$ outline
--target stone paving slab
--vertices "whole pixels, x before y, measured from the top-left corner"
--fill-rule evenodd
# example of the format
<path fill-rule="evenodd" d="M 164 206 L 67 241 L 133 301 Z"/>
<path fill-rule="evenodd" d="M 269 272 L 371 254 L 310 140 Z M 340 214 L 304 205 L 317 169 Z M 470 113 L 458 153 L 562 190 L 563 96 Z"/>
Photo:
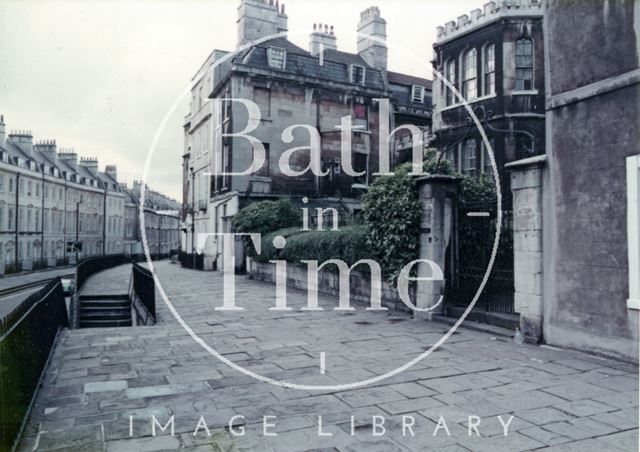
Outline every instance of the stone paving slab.
<path fill-rule="evenodd" d="M 573 351 L 528 345 L 518 346 L 503 338 L 462 328 L 428 357 L 398 375 L 357 388 L 292 389 L 259 381 L 224 364 L 197 344 L 177 322 L 158 294 L 157 301 L 159 323 L 154 326 L 62 331 L 19 449 L 26 450 L 71 450 L 144 451 L 184 449 L 218 451 L 446 451 L 593 450 L 604 451 L 638 451 L 638 366 Z M 301 312 L 307 295 L 289 290 L 287 300 L 293 311 L 269 311 L 275 299 L 273 286 L 237 277 L 237 303 L 244 311 L 218 311 L 213 308 L 222 305 L 222 279 L 219 274 L 186 270 L 165 261 L 154 265 L 177 312 L 201 339 L 225 358 L 263 376 L 302 385 L 340 385 L 378 376 L 408 362 L 436 342 L 449 327 L 441 323 L 412 320 L 404 313 L 365 311 L 361 305 L 351 312 L 333 311 L 336 300 L 320 296 L 322 312 Z M 86 286 L 89 291 L 124 291 L 130 268 L 128 264 L 94 276 Z M 320 352 L 326 355 L 326 372 L 320 372 Z"/>

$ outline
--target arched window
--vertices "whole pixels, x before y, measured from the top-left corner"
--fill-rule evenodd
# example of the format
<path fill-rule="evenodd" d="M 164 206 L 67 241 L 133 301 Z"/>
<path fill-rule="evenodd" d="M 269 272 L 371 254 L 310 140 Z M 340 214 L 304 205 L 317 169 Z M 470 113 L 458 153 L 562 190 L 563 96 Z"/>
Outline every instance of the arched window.
<path fill-rule="evenodd" d="M 527 38 L 521 38 L 516 41 L 516 81 L 515 90 L 533 90 L 533 43 L 531 39 Z"/>
<path fill-rule="evenodd" d="M 484 80 L 483 95 L 487 96 L 495 93 L 495 45 L 492 43 L 488 43 L 483 50 L 483 62 Z"/>
<path fill-rule="evenodd" d="M 466 51 L 463 56 L 462 68 L 462 95 L 467 101 L 475 99 L 477 96 L 477 52 L 475 48 Z"/>
<path fill-rule="evenodd" d="M 445 69 L 445 76 L 448 82 L 454 87 L 456 86 L 456 65 L 454 59 L 450 59 L 446 62 Z M 446 105 L 451 105 L 455 103 L 455 98 L 454 93 L 452 89 L 446 86 Z"/>

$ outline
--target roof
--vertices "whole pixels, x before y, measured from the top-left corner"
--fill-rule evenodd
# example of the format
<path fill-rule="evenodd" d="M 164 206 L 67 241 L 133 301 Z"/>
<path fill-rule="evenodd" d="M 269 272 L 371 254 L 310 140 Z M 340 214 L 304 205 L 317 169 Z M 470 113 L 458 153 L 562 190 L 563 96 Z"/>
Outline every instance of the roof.
<path fill-rule="evenodd" d="M 423 86 L 428 90 L 432 90 L 432 81 L 430 80 L 414 76 L 400 73 L 396 72 L 388 71 L 387 74 L 389 83 L 409 86 L 414 85 Z"/>
<path fill-rule="evenodd" d="M 371 67 L 361 56 L 357 54 L 353 54 L 336 50 L 329 49 L 324 52 L 323 57 L 325 61 L 333 61 L 338 63 L 349 64 L 355 64 L 360 65 L 366 67 Z"/>
<path fill-rule="evenodd" d="M 26 160 L 30 160 L 27 154 L 17 145 L 8 141 L 6 141 L 4 147 L 1 149 L 5 150 L 10 158 L 16 158 L 18 157 Z"/>
<path fill-rule="evenodd" d="M 370 66 L 359 55 L 333 50 L 326 50 L 322 66 L 319 57 L 314 56 L 309 52 L 294 44 L 285 38 L 280 37 L 260 44 L 239 54 L 234 60 L 235 64 L 282 74 L 290 76 L 305 77 L 351 85 L 355 88 L 362 88 L 380 91 L 384 92 L 386 90 L 381 71 Z M 284 70 L 276 69 L 268 65 L 267 48 L 282 48 L 287 52 Z M 365 81 L 364 85 L 350 82 L 350 64 L 358 65 L 366 68 Z"/>

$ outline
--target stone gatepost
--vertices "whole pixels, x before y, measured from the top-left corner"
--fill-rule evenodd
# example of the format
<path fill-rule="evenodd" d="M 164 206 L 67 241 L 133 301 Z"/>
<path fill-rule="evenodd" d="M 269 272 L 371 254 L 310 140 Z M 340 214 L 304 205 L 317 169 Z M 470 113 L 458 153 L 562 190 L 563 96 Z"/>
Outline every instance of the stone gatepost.
<path fill-rule="evenodd" d="M 459 179 L 453 176 L 437 175 L 422 176 L 416 180 L 421 206 L 420 237 L 420 259 L 427 259 L 439 266 L 443 273 L 445 273 L 445 264 L 446 250 L 452 236 L 453 220 L 453 214 L 457 201 L 458 185 Z M 416 304 L 418 308 L 426 308 L 435 306 L 444 295 L 445 280 L 436 281 L 418 281 L 416 289 Z M 414 318 L 431 320 L 433 314 L 442 314 L 445 310 L 442 302 L 438 306 L 428 312 L 414 312 Z M 417 277 L 433 277 L 433 270 L 429 264 L 420 262 L 417 267 Z"/>
<path fill-rule="evenodd" d="M 514 282 L 515 290 L 514 297 L 515 311 L 520 313 L 520 328 L 527 341 L 537 343 L 542 339 L 543 311 L 543 203 L 544 173 L 547 159 L 542 155 L 513 162 L 504 166 L 511 172 L 511 188 L 513 196 L 514 272 Z"/>

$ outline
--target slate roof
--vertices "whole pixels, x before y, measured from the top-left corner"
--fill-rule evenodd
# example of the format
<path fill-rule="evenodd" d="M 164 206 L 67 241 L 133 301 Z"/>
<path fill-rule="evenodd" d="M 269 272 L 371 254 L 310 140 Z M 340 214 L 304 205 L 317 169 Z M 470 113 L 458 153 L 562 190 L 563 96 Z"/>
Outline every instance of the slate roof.
<path fill-rule="evenodd" d="M 412 116 L 427 118 L 431 116 L 432 106 L 431 98 L 432 82 L 429 80 L 409 75 L 388 71 L 387 76 L 390 88 L 390 96 L 396 112 Z M 412 97 L 412 85 L 422 86 L 426 89 L 423 102 L 415 102 Z"/>
<path fill-rule="evenodd" d="M 280 37 L 260 44 L 244 52 L 234 59 L 234 63 L 242 65 L 285 75 L 309 78 L 352 85 L 356 88 L 366 88 L 385 92 L 385 86 L 381 71 L 370 66 L 358 55 L 334 50 L 327 50 L 323 59 L 324 64 L 320 65 L 320 58 L 311 55 L 308 51 L 301 48 L 284 38 Z M 280 48 L 286 50 L 285 68 L 281 70 L 269 66 L 267 56 L 267 49 L 270 47 Z M 349 67 L 352 63 L 365 68 L 365 85 L 350 82 Z"/>
<path fill-rule="evenodd" d="M 428 90 L 432 90 L 432 81 L 430 80 L 410 75 L 389 71 L 388 70 L 387 75 L 389 83 L 402 85 L 409 86 L 416 85 L 425 87 Z"/>
<path fill-rule="evenodd" d="M 53 160 L 45 153 L 34 149 L 31 156 L 17 144 L 6 140 L 3 146 L 0 146 L 0 150 L 6 152 L 9 158 L 9 164 L 17 165 L 17 158 L 21 158 L 25 160 L 26 164 L 26 169 L 28 169 L 28 161 L 34 161 L 37 165 L 37 172 L 42 172 L 42 165 L 46 165 L 57 168 L 60 174 L 59 178 L 64 180 L 63 173 L 66 172 L 76 175 L 76 184 L 84 185 L 88 187 L 104 189 L 106 187 L 111 191 L 120 191 L 120 185 L 108 174 L 90 169 L 79 164 L 75 168 L 69 163 L 62 159 L 57 159 Z M 99 184 L 95 187 L 81 183 L 81 177 L 95 180 Z"/>

